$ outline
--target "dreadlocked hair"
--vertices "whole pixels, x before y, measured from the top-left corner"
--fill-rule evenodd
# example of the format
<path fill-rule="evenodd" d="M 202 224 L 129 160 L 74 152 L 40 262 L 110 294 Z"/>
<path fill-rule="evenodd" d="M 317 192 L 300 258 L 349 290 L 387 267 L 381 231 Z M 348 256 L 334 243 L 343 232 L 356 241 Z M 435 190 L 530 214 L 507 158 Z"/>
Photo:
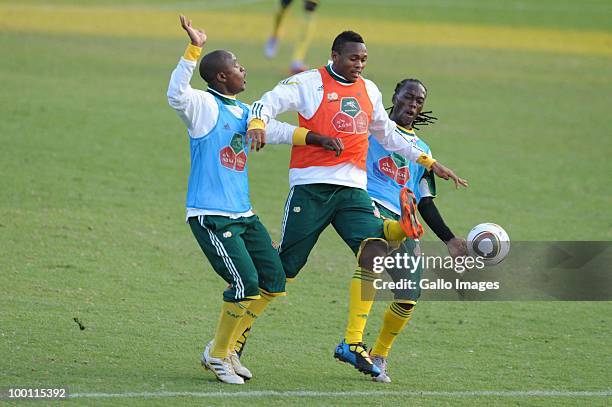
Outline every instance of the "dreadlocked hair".
<path fill-rule="evenodd" d="M 418 126 L 425 126 L 430 124 L 434 124 L 438 118 L 430 115 L 433 111 L 425 111 L 427 112 L 423 112 L 419 113 L 413 122 L 412 127 L 417 130 L 421 130 Z"/>
<path fill-rule="evenodd" d="M 437 119 L 438 118 L 431 115 L 432 111 L 426 111 L 418 114 L 414 121 L 413 120 L 412 126 L 414 129 L 419 130 L 419 126 L 423 126 L 431 124 L 434 124 Z M 408 83 L 415 83 L 420 85 L 425 89 L 425 93 L 427 96 L 428 91 L 426 87 L 420 80 L 412 78 L 401 80 L 396 86 L 394 92 L 394 96 L 398 94 L 401 89 Z M 385 109 L 391 114 L 394 106 L 391 106 Z"/>

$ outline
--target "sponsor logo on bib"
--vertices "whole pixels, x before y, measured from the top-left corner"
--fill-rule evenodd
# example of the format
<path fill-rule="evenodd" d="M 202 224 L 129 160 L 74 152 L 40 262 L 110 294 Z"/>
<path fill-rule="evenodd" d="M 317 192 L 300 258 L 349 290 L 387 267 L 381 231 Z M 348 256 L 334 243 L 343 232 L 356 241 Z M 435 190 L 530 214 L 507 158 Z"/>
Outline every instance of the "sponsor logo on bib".
<path fill-rule="evenodd" d="M 394 180 L 400 185 L 405 185 L 410 177 L 408 165 L 408 162 L 406 158 L 396 153 L 392 153 L 391 155 L 381 158 L 378 162 L 378 164 L 380 171 L 389 177 Z"/>
<path fill-rule="evenodd" d="M 225 147 L 220 150 L 220 161 L 223 166 L 227 168 L 241 172 L 245 169 L 247 162 L 247 156 L 244 147 L 244 136 L 238 133 L 235 133 L 231 140 L 230 145 Z"/>
<path fill-rule="evenodd" d="M 335 130 L 339 132 L 348 134 L 363 133 L 367 132 L 368 124 L 368 118 L 366 113 L 362 111 L 357 99 L 353 97 L 342 97 L 340 104 L 340 111 L 335 114 L 332 120 L 332 124 Z"/>
<path fill-rule="evenodd" d="M 342 98 L 341 103 L 341 111 L 351 116 L 351 117 L 355 117 L 361 110 L 360 106 L 356 98 L 350 97 L 346 97 L 348 98 Z"/>

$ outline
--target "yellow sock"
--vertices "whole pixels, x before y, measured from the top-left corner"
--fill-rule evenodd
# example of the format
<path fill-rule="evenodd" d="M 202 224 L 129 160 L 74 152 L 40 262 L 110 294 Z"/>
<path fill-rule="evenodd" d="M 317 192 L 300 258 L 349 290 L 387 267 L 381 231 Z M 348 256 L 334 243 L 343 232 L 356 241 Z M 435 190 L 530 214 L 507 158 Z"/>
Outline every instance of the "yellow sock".
<path fill-rule="evenodd" d="M 403 241 L 406 237 L 405 233 L 401 227 L 398 221 L 388 219 L 384 219 L 384 235 L 386 240 L 391 241 Z"/>
<path fill-rule="evenodd" d="M 228 356 L 228 351 L 230 343 L 233 338 L 233 334 L 237 326 L 244 315 L 246 307 L 240 303 L 225 302 L 224 300 L 222 307 L 221 314 L 216 331 L 212 348 L 210 354 L 212 357 L 219 358 L 224 358 Z"/>
<path fill-rule="evenodd" d="M 230 348 L 237 352 L 241 351 L 251 328 L 255 321 L 262 313 L 269 304 L 274 298 L 274 296 L 260 290 L 260 298 L 249 302 L 247 306 L 245 314 L 238 324 L 234 333 Z"/>
<path fill-rule="evenodd" d="M 375 278 L 375 274 L 371 272 L 363 270 L 356 270 L 351 280 L 349 292 L 349 316 L 348 323 L 345 334 L 345 341 L 348 343 L 357 343 L 363 341 L 363 334 L 369 313 L 372 306 L 376 291 L 373 285 L 373 281 Z"/>
<path fill-rule="evenodd" d="M 372 355 L 381 356 L 386 358 L 392 346 L 394 341 L 411 319 L 414 308 L 414 306 L 407 310 L 399 306 L 398 303 L 393 302 L 389 306 L 386 311 L 384 316 L 383 325 L 375 344 L 371 352 Z"/>
<path fill-rule="evenodd" d="M 284 17 L 287 11 L 288 7 L 282 7 L 281 5 L 281 7 L 277 12 L 275 16 L 273 31 L 272 36 L 275 37 L 279 37 L 280 33 L 281 24 Z"/>
<path fill-rule="evenodd" d="M 292 60 L 294 62 L 303 62 L 307 51 L 309 47 L 313 37 L 316 26 L 314 17 L 312 12 L 304 12 L 304 26 L 305 24 L 304 34 L 301 40 L 295 47 Z"/>

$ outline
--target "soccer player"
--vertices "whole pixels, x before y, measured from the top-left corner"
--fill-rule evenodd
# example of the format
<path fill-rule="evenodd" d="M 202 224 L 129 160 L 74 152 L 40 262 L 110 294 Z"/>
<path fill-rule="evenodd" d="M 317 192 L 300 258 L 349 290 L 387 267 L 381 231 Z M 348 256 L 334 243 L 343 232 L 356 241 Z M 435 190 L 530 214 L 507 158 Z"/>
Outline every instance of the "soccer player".
<path fill-rule="evenodd" d="M 330 223 L 357 257 L 358 266 L 349 287 L 349 319 L 344 338 L 336 349 L 335 357 L 372 376 L 377 376 L 381 371 L 372 364 L 363 341 L 363 332 L 374 297 L 372 263 L 374 257 L 388 254 L 387 240 L 402 240 L 407 234 L 415 237 L 413 201 L 405 194 L 400 222 L 392 221 L 386 223 L 377 215 L 373 203 L 366 190 L 366 163 L 369 133 L 389 151 L 396 152 L 422 165 L 442 178 L 451 179 L 458 185 L 468 185 L 465 181 L 395 132 L 396 124 L 389 119 L 382 104 L 382 96 L 375 84 L 361 76 L 367 60 L 367 50 L 361 35 L 351 31 L 345 31 L 337 36 L 333 42 L 331 56 L 332 61 L 329 65 L 295 75 L 283 81 L 252 105 L 247 139 L 252 139 L 258 149 L 265 143 L 266 125 L 273 118 L 286 111 L 297 111 L 300 125 L 342 140 L 345 151 L 339 157 L 307 146 L 296 146 L 292 148 L 289 174 L 291 187 L 285 208 L 279 252 L 288 281 L 295 278 L 305 263 L 320 234 Z"/>
<path fill-rule="evenodd" d="M 289 72 L 293 74 L 305 71 L 307 68 L 304 62 L 305 56 L 313 37 L 315 26 L 314 12 L 318 6 L 319 0 L 303 0 L 304 9 L 303 18 L 304 19 L 302 31 L 301 40 L 295 45 Z M 280 36 L 282 22 L 293 0 L 281 0 L 279 8 L 275 16 L 273 30 L 272 34 L 267 41 L 264 48 L 264 55 L 269 59 L 274 57 L 277 53 Z"/>
<path fill-rule="evenodd" d="M 382 216 L 389 219 L 398 219 L 401 215 L 399 195 L 402 188 L 406 187 L 414 192 L 419 212 L 427 224 L 446 245 L 452 257 L 467 255 L 466 243 L 464 239 L 457 238 L 445 223 L 435 205 L 433 199 L 436 195 L 435 188 L 435 178 L 431 172 L 384 148 L 374 137 L 370 136 L 367 162 L 368 192 L 374 201 Z M 373 379 L 378 382 L 391 383 L 387 370 L 387 358 L 394 341 L 411 319 L 414 308 L 420 295 L 420 288 L 400 294 L 402 298 L 391 303 L 385 313 L 381 330 L 375 344 L 370 353 L 373 362 L 382 373 Z M 427 97 L 427 88 L 418 79 L 405 79 L 397 84 L 392 100 L 392 109 L 389 116 L 397 125 L 396 132 L 427 154 L 431 154 L 429 146 L 414 133 L 413 125 L 419 118 Z M 414 240 L 408 239 L 399 246 L 403 252 L 413 255 L 417 244 Z M 418 285 L 423 269 L 420 267 L 407 277 L 408 270 L 396 270 L 404 272 L 403 278 L 408 277 Z"/>
<path fill-rule="evenodd" d="M 171 76 L 167 96 L 170 105 L 186 125 L 190 143 L 191 163 L 186 203 L 187 209 L 187 220 L 198 243 L 214 269 L 230 286 L 224 291 L 221 313 L 214 339 L 207 345 L 202 355 L 202 366 L 213 371 L 217 378 L 224 383 L 239 384 L 252 377 L 251 372 L 241 364 L 233 349 L 237 334 L 248 327 L 274 297 L 285 295 L 285 277 L 278 253 L 273 247 L 269 234 L 252 210 L 249 195 L 247 168 L 248 147 L 245 140 L 249 107 L 236 99 L 235 95 L 245 90 L 246 72 L 231 52 L 220 50 L 210 52 L 201 59 L 199 73 L 208 85 L 207 91 L 194 90 L 189 83 L 207 37 L 203 31 L 193 28 L 190 20 L 180 15 L 181 26 L 187 33 L 191 41 Z M 270 141 L 275 143 L 316 145 L 342 152 L 340 142 L 285 123 L 271 122 L 269 127 Z"/>

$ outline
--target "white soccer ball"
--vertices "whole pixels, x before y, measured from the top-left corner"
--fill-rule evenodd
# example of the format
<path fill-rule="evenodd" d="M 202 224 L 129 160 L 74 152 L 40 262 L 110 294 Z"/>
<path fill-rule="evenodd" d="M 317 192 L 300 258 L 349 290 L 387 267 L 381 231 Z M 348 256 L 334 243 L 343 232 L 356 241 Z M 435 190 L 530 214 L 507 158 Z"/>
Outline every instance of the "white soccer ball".
<path fill-rule="evenodd" d="M 485 265 L 494 265 L 499 263 L 508 255 L 510 248 L 510 240 L 508 235 L 502 227 L 494 223 L 481 223 L 473 228 L 468 234 L 466 241 L 468 254 L 473 257 L 482 257 Z"/>

